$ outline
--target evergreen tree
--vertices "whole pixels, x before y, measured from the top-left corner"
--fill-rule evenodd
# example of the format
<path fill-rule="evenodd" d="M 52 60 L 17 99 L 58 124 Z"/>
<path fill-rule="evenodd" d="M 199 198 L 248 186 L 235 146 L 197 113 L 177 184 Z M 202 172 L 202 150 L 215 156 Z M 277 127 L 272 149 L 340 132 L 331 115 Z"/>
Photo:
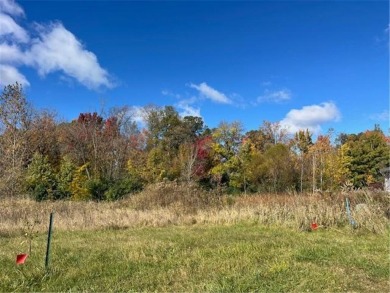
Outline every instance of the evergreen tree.
<path fill-rule="evenodd" d="M 27 169 L 26 179 L 26 183 L 27 191 L 34 199 L 39 201 L 49 199 L 55 199 L 56 181 L 55 175 L 49 162 L 47 156 L 44 156 L 38 153 L 35 153 L 30 164 Z"/>
<path fill-rule="evenodd" d="M 56 197 L 57 199 L 61 199 L 70 198 L 72 194 L 71 191 L 71 185 L 76 169 L 74 165 L 71 161 L 67 156 L 64 156 L 61 162 L 60 169 L 57 175 L 57 181 L 58 183 Z"/>

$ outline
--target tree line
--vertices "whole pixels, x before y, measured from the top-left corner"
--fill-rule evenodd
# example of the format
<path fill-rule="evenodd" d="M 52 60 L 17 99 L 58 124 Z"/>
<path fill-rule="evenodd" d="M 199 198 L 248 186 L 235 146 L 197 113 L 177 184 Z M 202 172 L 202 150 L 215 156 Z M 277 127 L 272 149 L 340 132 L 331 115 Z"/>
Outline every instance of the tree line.
<path fill-rule="evenodd" d="M 344 188 L 359 188 L 383 182 L 381 169 L 389 166 L 390 154 L 389 139 L 379 127 L 356 134 L 341 133 L 335 137 L 332 131 L 313 139 L 313 135 L 307 130 L 298 131 L 295 135 L 291 135 L 276 122 L 263 121 L 259 128 L 245 133 L 240 122 L 221 122 L 218 127 L 211 129 L 206 126 L 201 118 L 191 116 L 181 117 L 172 106 L 159 107 L 149 106 L 143 108 L 145 126 L 140 128 L 131 115 L 131 107 L 124 106 L 110 109 L 107 114 L 81 113 L 72 122 L 59 122 L 55 114 L 50 111 L 36 111 L 26 98 L 21 85 L 17 83 L 5 87 L 0 97 L 0 197 L 13 197 L 26 194 L 37 200 L 56 199 L 89 200 L 116 200 L 127 194 L 138 192 L 149 184 L 166 181 L 171 181 L 234 193 L 253 193 L 262 192 L 277 193 L 289 191 L 303 192 L 334 191 Z"/>

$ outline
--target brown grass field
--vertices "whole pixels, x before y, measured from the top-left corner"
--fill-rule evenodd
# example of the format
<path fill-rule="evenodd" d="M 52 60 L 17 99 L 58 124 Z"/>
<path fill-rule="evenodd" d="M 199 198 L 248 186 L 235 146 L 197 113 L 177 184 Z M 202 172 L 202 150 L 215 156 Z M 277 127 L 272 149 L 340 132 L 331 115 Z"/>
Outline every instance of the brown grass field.
<path fill-rule="evenodd" d="M 233 224 L 241 222 L 247 222 L 265 225 L 279 225 L 299 230 L 310 229 L 310 224 L 315 221 L 321 228 L 335 228 L 349 225 L 349 219 L 346 211 L 345 202 L 346 197 L 350 200 L 351 215 L 356 223 L 356 228 L 377 233 L 385 233 L 389 220 L 390 197 L 388 193 L 363 190 L 342 194 L 327 195 L 321 194 L 310 195 L 290 194 L 263 194 L 247 196 L 243 195 L 237 196 L 217 195 L 168 183 L 151 187 L 140 193 L 115 202 L 99 202 L 51 201 L 38 202 L 28 199 L 6 199 L 0 200 L 0 235 L 25 233 L 26 229 L 42 232 L 47 229 L 48 219 L 51 212 L 55 212 L 55 228 L 61 230 L 96 230 L 109 228 L 116 229 L 147 226 L 152 227 L 163 227 L 171 225 Z"/>
<path fill-rule="evenodd" d="M 129 196 L 117 202 L 34 201 L 27 199 L 4 199 L 0 201 L 0 292 L 58 292 L 67 291 L 86 292 L 313 292 L 386 292 L 389 287 L 389 247 L 388 243 L 389 221 L 389 194 L 364 190 L 355 191 L 347 194 L 320 194 L 310 195 L 288 194 L 266 194 L 233 196 L 214 194 L 168 183 L 150 187 L 138 194 Z M 54 212 L 54 231 L 50 266 L 47 270 L 44 265 L 48 223 L 50 212 Z M 30 254 L 25 265 L 15 265 L 15 255 L 22 252 Z M 345 206 L 346 197 L 350 200 L 352 217 L 357 224 L 351 227 Z M 312 222 L 318 223 L 319 227 L 314 233 L 310 228 Z"/>

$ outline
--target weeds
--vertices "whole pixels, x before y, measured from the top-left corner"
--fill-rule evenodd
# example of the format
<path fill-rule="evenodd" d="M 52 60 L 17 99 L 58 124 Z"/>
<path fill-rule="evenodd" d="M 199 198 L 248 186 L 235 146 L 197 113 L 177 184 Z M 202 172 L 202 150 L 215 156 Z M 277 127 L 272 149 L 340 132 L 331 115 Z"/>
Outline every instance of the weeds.
<path fill-rule="evenodd" d="M 40 221 L 37 216 L 36 216 L 34 220 L 29 220 L 26 215 L 25 221 L 25 225 L 23 229 L 23 234 L 25 238 L 25 240 L 20 244 L 28 243 L 28 252 L 30 256 L 32 253 L 32 245 L 34 238 L 36 238 L 38 236 L 39 230 L 36 229 L 36 225 L 41 223 L 40 222 Z"/>
<path fill-rule="evenodd" d="M 202 210 L 213 208 L 221 208 L 224 204 L 224 197 L 220 196 L 216 193 L 206 191 L 194 185 L 183 185 L 176 182 L 162 182 L 154 185 L 149 185 L 144 191 L 137 195 L 130 198 L 131 205 L 137 210 L 147 210 L 159 208 L 170 208 L 179 213 L 186 213 L 184 214 L 193 213 Z"/>
<path fill-rule="evenodd" d="M 277 225 L 302 230 L 310 229 L 310 225 L 314 221 L 322 228 L 339 228 L 349 225 L 345 207 L 345 197 L 349 198 L 351 204 L 352 216 L 358 225 L 358 229 L 384 234 L 389 223 L 386 213 L 389 209 L 390 197 L 388 193 L 361 190 L 353 192 L 328 195 L 272 194 L 261 194 L 249 196 L 236 196 L 215 194 L 189 186 L 185 186 L 170 182 L 150 186 L 138 194 L 129 196 L 121 200 L 113 202 L 93 202 L 51 201 L 37 202 L 30 200 L 0 200 L 0 235 L 22 235 L 25 231 L 25 219 L 34 219 L 34 230 L 42 232 L 46 231 L 50 212 L 55 210 L 56 215 L 54 228 L 60 230 L 86 230 L 109 229 L 118 230 L 133 227 L 149 226 L 154 227 L 163 227 L 171 225 L 233 224 L 242 222 L 246 222 L 264 225 Z"/>

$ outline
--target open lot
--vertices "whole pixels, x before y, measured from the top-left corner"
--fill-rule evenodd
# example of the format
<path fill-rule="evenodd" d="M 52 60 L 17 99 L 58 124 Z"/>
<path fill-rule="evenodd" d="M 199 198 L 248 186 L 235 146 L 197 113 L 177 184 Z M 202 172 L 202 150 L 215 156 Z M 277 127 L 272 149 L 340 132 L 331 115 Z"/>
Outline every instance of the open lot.
<path fill-rule="evenodd" d="M 250 223 L 239 223 L 232 225 L 202 225 L 155 227 L 140 227 L 124 229 L 112 229 L 81 231 L 55 231 L 53 235 L 51 261 L 49 271 L 45 272 L 44 265 L 46 235 L 41 233 L 32 240 L 32 254 L 23 265 L 15 266 L 15 256 L 27 246 L 23 236 L 9 235 L 0 239 L 0 291 L 168 291 L 172 292 L 205 291 L 257 291 L 276 292 L 333 291 L 386 292 L 389 287 L 389 258 L 388 233 L 376 234 L 344 228 L 340 229 L 332 228 L 313 231 L 299 231 L 281 226 L 266 226 Z"/>
<path fill-rule="evenodd" d="M 389 221 L 386 215 L 389 204 L 389 195 L 381 193 L 359 192 L 329 197 L 325 195 L 287 195 L 223 196 L 209 206 L 200 206 L 199 201 L 185 201 L 179 191 L 151 193 L 147 191 L 120 201 L 110 202 L 34 201 L 26 199 L 0 200 L 0 291 L 99 291 L 217 292 L 261 291 L 266 292 L 342 292 L 387 292 L 390 285 L 389 234 Z M 54 210 L 54 226 L 49 270 L 44 267 L 49 214 Z M 28 252 L 31 243 L 31 253 L 24 265 L 15 265 L 16 254 Z M 352 228 L 345 206 L 345 198 L 350 199 L 351 213 L 356 225 Z M 313 221 L 320 225 L 317 230 L 311 231 L 310 226 Z"/>

